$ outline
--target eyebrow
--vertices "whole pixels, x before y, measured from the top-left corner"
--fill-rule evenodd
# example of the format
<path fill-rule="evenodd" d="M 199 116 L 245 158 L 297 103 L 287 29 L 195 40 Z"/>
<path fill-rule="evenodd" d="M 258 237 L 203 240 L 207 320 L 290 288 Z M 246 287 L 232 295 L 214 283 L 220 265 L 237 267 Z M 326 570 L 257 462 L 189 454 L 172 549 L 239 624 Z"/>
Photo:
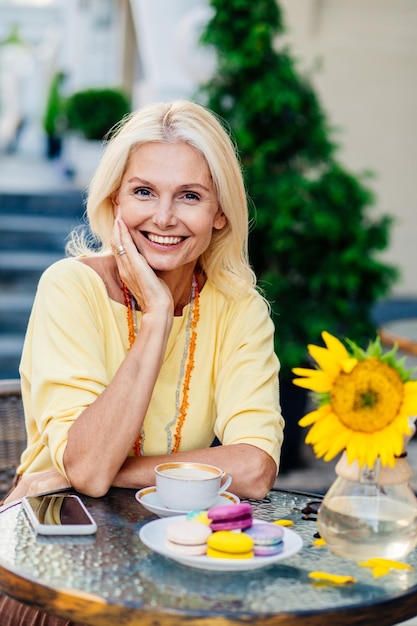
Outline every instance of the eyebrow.
<path fill-rule="evenodd" d="M 179 185 L 179 189 L 190 189 L 199 188 L 208 192 L 210 192 L 210 188 L 200 183 L 187 183 Z M 155 183 L 150 182 L 140 178 L 136 176 L 133 176 L 126 182 L 131 183 L 139 183 L 145 186 L 153 187 Z"/>

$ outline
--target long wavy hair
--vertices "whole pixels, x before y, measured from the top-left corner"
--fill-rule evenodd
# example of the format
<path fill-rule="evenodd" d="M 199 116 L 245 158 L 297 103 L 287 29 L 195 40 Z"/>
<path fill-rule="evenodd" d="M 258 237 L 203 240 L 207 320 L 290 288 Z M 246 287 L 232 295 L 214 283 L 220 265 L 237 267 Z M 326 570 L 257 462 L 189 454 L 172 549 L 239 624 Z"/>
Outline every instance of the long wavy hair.
<path fill-rule="evenodd" d="M 111 133 L 103 154 L 89 187 L 86 209 L 88 224 L 94 239 L 94 246 L 86 233 L 75 230 L 71 233 L 66 249 L 68 256 L 106 254 L 110 252 L 110 243 L 114 220 L 114 209 L 112 201 L 119 188 L 131 154 L 138 146 L 150 142 L 163 142 L 168 143 L 183 142 L 191 146 L 205 158 L 209 168 L 220 207 L 228 222 L 222 230 L 213 230 L 210 245 L 199 259 L 199 264 L 212 284 L 227 296 L 238 297 L 254 288 L 256 284 L 256 277 L 250 266 L 248 256 L 248 238 L 249 222 L 247 198 L 237 151 L 223 124 L 211 111 L 201 105 L 188 101 L 179 100 L 169 103 L 156 103 L 142 108 L 123 119 Z"/>

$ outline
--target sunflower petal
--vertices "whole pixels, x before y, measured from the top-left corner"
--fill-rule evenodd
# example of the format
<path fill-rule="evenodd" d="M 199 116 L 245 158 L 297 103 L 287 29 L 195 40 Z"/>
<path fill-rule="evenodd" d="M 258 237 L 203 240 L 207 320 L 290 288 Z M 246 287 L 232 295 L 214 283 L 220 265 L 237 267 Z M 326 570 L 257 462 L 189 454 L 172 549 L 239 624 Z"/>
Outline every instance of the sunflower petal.
<path fill-rule="evenodd" d="M 352 583 L 357 582 L 355 578 L 351 576 L 347 576 L 335 574 L 330 573 L 322 571 L 313 571 L 308 574 L 308 577 L 315 580 L 324 581 L 335 584 L 341 584 Z"/>
<path fill-rule="evenodd" d="M 294 368 L 299 371 L 293 371 L 298 375 L 303 375 L 307 378 L 301 378 L 293 379 L 293 384 L 320 393 L 328 392 L 332 386 L 333 380 L 327 373 L 320 370 L 310 370 L 302 368 Z"/>
<path fill-rule="evenodd" d="M 354 358 L 350 358 L 343 360 L 341 364 L 341 367 L 344 373 L 349 374 L 350 374 L 358 362 L 358 360 Z"/>
<path fill-rule="evenodd" d="M 404 398 L 403 402 L 402 411 L 404 413 L 408 416 L 417 416 L 417 381 L 408 381 L 404 383 Z"/>
<path fill-rule="evenodd" d="M 332 440 L 328 448 L 328 451 L 324 457 L 324 461 L 329 461 L 333 459 L 338 454 L 344 450 L 348 444 L 350 436 L 349 431 L 343 427 Z"/>
<path fill-rule="evenodd" d="M 366 567 L 374 567 L 377 565 L 381 565 L 388 566 L 392 569 L 405 570 L 412 570 L 415 568 L 408 564 L 396 560 L 381 558 L 383 557 L 374 557 L 362 562 L 358 562 L 358 565 Z"/>
<path fill-rule="evenodd" d="M 386 575 L 393 569 L 402 570 L 413 570 L 414 568 L 407 564 L 401 562 L 388 559 L 380 558 L 371 558 L 369 560 L 357 563 L 359 566 L 368 567 L 373 570 L 373 576 L 376 578 Z"/>
<path fill-rule="evenodd" d="M 385 566 L 375 566 L 373 569 L 373 574 L 374 578 L 378 578 L 388 574 L 390 572 L 390 568 Z"/>
<path fill-rule="evenodd" d="M 312 545 L 315 547 L 322 547 L 327 545 L 327 544 L 326 540 L 321 537 L 319 537 L 312 542 Z"/>
<path fill-rule="evenodd" d="M 309 376 L 313 373 L 317 371 L 317 370 L 311 368 L 307 368 L 297 367 L 292 369 L 292 372 L 298 376 Z"/>
<path fill-rule="evenodd" d="M 313 424 L 305 439 L 305 443 L 313 445 L 315 454 L 318 458 L 325 457 L 325 460 L 330 460 L 343 449 L 343 445 L 340 449 L 335 450 L 333 449 L 331 454 L 329 454 L 329 447 L 336 436 L 339 436 L 340 430 L 344 433 L 348 434 L 348 432 L 337 419 L 334 414 L 330 411 L 326 413 L 323 411 L 321 418 Z"/>
<path fill-rule="evenodd" d="M 303 427 L 307 427 L 324 417 L 331 412 L 331 408 L 329 405 L 325 405 L 320 408 L 310 412 L 303 417 L 299 420 L 298 424 Z"/>
<path fill-rule="evenodd" d="M 287 519 L 279 519 L 272 522 L 272 523 L 276 525 L 286 527 L 290 527 L 294 525 L 294 524 L 293 520 Z"/>
<path fill-rule="evenodd" d="M 340 362 L 345 360 L 350 357 L 349 352 L 340 340 L 326 331 L 322 331 L 322 337 L 326 345 L 328 350 L 333 354 L 335 359 L 339 360 Z"/>
<path fill-rule="evenodd" d="M 317 362 L 318 366 L 330 376 L 334 379 L 339 373 L 341 368 L 340 361 L 336 359 L 332 353 L 327 349 L 319 346 L 313 345 L 309 345 L 308 350 L 312 358 Z"/>
<path fill-rule="evenodd" d="M 348 445 L 346 447 L 346 452 L 348 459 L 349 464 L 350 464 L 357 460 L 360 467 L 362 467 L 367 463 L 366 459 L 364 455 L 369 447 L 371 446 L 372 440 L 370 442 L 366 433 L 352 431 L 351 434 Z M 374 459 L 371 453 L 370 458 L 373 459 L 369 466 L 373 468 L 374 460 L 376 460 L 376 454 Z"/>

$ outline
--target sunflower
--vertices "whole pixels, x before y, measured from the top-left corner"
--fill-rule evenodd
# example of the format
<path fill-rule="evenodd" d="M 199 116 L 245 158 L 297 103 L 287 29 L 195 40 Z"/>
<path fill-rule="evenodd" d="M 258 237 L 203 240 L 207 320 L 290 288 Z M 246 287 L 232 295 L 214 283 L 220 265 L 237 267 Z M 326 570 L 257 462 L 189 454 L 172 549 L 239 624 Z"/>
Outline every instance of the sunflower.
<path fill-rule="evenodd" d="M 360 466 L 368 465 L 371 469 L 379 456 L 382 465 L 394 466 L 396 457 L 402 455 L 405 436 L 412 434 L 409 417 L 417 415 L 417 380 L 410 380 L 413 371 L 405 369 L 404 359 L 396 359 L 396 348 L 384 354 L 378 337 L 365 351 L 347 339 L 350 350 L 338 339 L 324 330 L 322 337 L 326 347 L 308 345 L 308 352 L 318 365 L 317 369 L 293 368 L 294 375 L 302 377 L 293 380 L 294 384 L 313 391 L 318 408 L 304 416 L 298 423 L 303 427 L 311 427 L 305 439 L 307 444 L 311 444 L 317 457 L 329 461 L 345 449 L 349 464 L 356 460 Z"/>

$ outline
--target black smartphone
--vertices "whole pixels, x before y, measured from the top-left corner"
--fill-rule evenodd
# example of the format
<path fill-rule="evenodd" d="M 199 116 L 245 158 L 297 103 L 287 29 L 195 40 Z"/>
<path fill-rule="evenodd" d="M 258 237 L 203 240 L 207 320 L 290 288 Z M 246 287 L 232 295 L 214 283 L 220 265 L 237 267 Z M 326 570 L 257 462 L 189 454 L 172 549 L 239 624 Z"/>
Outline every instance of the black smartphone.
<path fill-rule="evenodd" d="M 92 534 L 97 531 L 97 525 L 82 501 L 78 496 L 70 494 L 55 495 L 25 496 L 22 500 L 22 504 L 25 511 L 35 532 L 44 535 L 81 535 Z"/>

